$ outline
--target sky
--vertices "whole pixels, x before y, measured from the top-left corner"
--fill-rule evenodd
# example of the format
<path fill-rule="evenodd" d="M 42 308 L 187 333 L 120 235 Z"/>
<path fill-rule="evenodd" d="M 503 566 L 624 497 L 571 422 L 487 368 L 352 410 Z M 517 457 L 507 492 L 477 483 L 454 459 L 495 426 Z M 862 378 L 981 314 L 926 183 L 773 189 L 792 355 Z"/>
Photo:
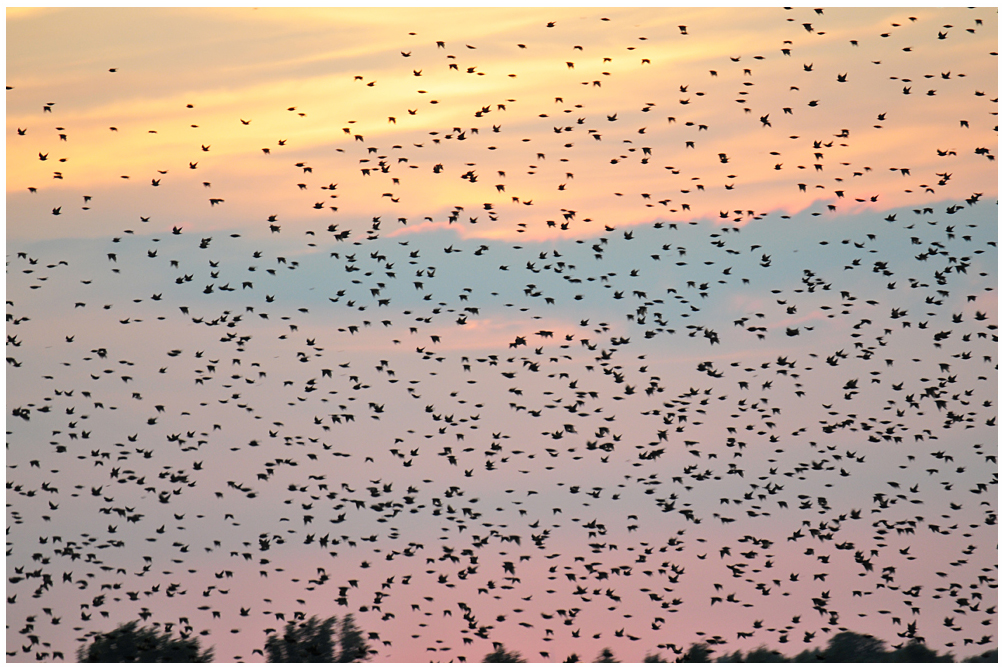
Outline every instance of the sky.
<path fill-rule="evenodd" d="M 13 661 L 69 660 L 95 634 L 134 619 L 198 639 L 222 662 L 261 661 L 266 635 L 298 617 L 352 615 L 371 636 L 375 662 L 478 661 L 500 643 L 536 663 L 593 658 L 606 646 L 625 662 L 707 641 L 717 654 L 766 646 L 792 656 L 849 629 L 899 644 L 914 636 L 960 659 L 997 646 L 997 13 L 991 8 L 441 8 L 155 9 L 7 8 L 7 275 L 8 658 Z"/>

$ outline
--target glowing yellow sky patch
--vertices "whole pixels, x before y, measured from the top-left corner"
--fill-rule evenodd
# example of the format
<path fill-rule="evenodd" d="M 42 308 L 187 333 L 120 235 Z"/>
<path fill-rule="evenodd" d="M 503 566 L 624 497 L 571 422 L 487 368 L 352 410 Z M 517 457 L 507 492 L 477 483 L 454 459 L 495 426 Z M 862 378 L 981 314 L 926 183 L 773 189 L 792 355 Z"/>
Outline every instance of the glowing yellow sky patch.
<path fill-rule="evenodd" d="M 515 240 L 582 235 L 653 220 L 735 219 L 734 210 L 795 213 L 818 202 L 851 211 L 855 198 L 883 191 L 878 208 L 993 192 L 993 184 L 948 183 L 925 191 L 952 162 L 923 152 L 913 137 L 935 133 L 934 118 L 974 116 L 971 129 L 954 129 L 944 141 L 960 161 L 977 146 L 994 146 L 994 134 L 971 106 L 994 96 L 994 83 L 982 69 L 944 80 L 939 69 L 938 50 L 957 50 L 974 37 L 957 30 L 933 50 L 927 25 L 940 20 L 938 10 L 828 10 L 825 33 L 808 32 L 779 9 L 751 10 L 743 27 L 726 20 L 734 10 L 637 9 L 591 10 L 587 9 L 393 9 L 58 10 L 43 16 L 56 39 L 42 51 L 32 42 L 42 30 L 42 13 L 15 11 L 10 33 L 7 190 L 16 214 L 30 185 L 55 198 L 76 196 L 125 175 L 148 184 L 163 169 L 162 187 L 212 182 L 212 195 L 185 191 L 185 198 L 224 197 L 231 215 L 254 220 L 266 212 L 287 221 L 316 221 L 315 202 L 338 207 L 338 220 L 382 214 L 414 223 L 462 204 L 478 224 L 459 226 L 465 236 Z M 174 46 L 167 38 L 196 24 L 195 47 Z M 896 150 L 897 159 L 913 169 L 909 179 L 888 172 L 885 158 Z M 562 209 L 577 210 L 567 232 L 545 222 L 562 220 Z M 39 152 L 69 158 L 61 167 L 37 160 Z M 136 42 L 155 21 L 164 38 Z M 116 49 L 115 35 L 128 35 L 138 50 Z M 94 37 L 83 41 L 69 26 L 87 26 Z M 389 175 L 372 169 L 380 157 L 393 165 Z M 812 141 L 835 142 L 817 159 Z M 473 209 L 490 202 L 499 221 Z M 52 114 L 40 110 L 48 94 L 56 98 Z M 317 187 L 338 182 L 337 199 Z M 458 178 L 469 169 L 477 174 L 477 184 Z M 56 126 L 66 127 L 67 143 L 57 141 Z M 754 53 L 775 39 L 776 49 Z M 833 138 L 847 127 L 850 138 Z M 766 113 L 771 129 L 757 121 Z M 889 30 L 889 40 L 871 34 Z M 27 126 L 27 139 L 14 132 Z"/>

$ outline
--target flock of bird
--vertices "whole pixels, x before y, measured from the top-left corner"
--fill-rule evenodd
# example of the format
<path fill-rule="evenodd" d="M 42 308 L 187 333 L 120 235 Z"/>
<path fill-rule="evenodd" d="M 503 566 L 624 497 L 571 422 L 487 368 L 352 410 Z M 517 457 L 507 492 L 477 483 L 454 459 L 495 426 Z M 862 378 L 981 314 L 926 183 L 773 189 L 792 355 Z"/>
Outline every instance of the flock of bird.
<path fill-rule="evenodd" d="M 848 70 L 824 73 L 819 64 L 830 10 L 777 10 L 792 39 L 654 84 L 647 69 L 661 67 L 650 37 L 616 48 L 569 43 L 567 60 L 540 64 L 553 77 L 589 75 L 554 98 L 564 113 L 522 113 L 514 97 L 460 110 L 443 126 L 423 121 L 429 106 L 375 115 L 413 147 L 386 144 L 347 124 L 322 152 L 270 135 L 239 166 L 283 160 L 284 180 L 263 182 L 259 219 L 227 218 L 239 197 L 218 191 L 231 162 L 213 160 L 221 144 L 198 133 L 198 99 L 183 110 L 194 132 L 185 154 L 153 175 L 124 175 L 199 212 L 189 218 L 142 210 L 111 238 L 7 241 L 7 655 L 13 661 L 68 660 L 92 635 L 136 619 L 217 648 L 217 659 L 262 660 L 264 638 L 290 621 L 352 612 L 381 661 L 479 660 L 498 642 L 540 662 L 612 648 L 624 660 L 659 650 L 672 659 L 694 641 L 735 649 L 768 645 L 789 655 L 843 630 L 870 632 L 900 645 L 912 637 L 961 656 L 997 645 L 996 194 L 959 186 L 995 178 L 996 93 L 977 90 L 963 121 L 924 99 L 962 95 L 969 85 L 953 58 L 994 70 L 994 57 L 965 50 L 995 19 L 965 9 L 956 26 L 903 16 L 928 32 L 926 41 L 887 47 L 896 31 L 843 41 Z M 74 120 L 61 100 L 40 100 L 40 125 L 9 117 L 8 152 L 26 150 L 57 169 L 52 186 L 9 171 L 7 189 L 27 192 L 30 228 L 89 224 L 115 196 L 74 192 Z M 892 95 L 921 97 L 916 113 L 930 116 L 933 135 L 902 140 L 943 162 L 940 170 L 854 163 L 871 129 L 894 133 L 898 119 L 878 107 Z M 754 96 L 760 68 L 770 65 L 837 89 L 827 104 L 867 113 L 869 125 L 813 126 L 819 98 L 791 107 Z M 403 35 L 399 68 L 422 83 L 438 68 L 457 78 L 500 75 L 471 57 L 489 45 L 454 43 Z M 839 98 L 885 49 L 915 56 L 947 48 L 944 68 L 921 84 L 898 76 L 868 99 Z M 713 110 L 752 136 L 804 124 L 785 152 L 753 150 L 707 119 Z M 716 207 L 779 172 L 795 206 Z M 894 173 L 918 204 L 885 210 L 878 185 Z M 674 186 L 633 197 L 635 182 L 616 171 L 628 162 Z M 636 218 L 625 223 L 589 209 L 603 189 Z M 613 76 L 638 77 L 637 100 L 603 97 Z M 737 100 L 706 98 L 703 82 L 728 79 L 742 87 Z M 423 213 L 423 197 L 440 189 L 462 204 Z M 316 111 L 290 101 L 290 124 L 310 123 Z M 253 134 L 259 110 L 252 108 L 232 124 Z M 673 27 L 679 44 L 701 34 L 693 24 Z M 559 21 L 540 26 L 539 41 L 558 40 Z M 351 75 L 362 95 L 382 81 Z M 980 140 L 942 145 L 942 133 Z"/>

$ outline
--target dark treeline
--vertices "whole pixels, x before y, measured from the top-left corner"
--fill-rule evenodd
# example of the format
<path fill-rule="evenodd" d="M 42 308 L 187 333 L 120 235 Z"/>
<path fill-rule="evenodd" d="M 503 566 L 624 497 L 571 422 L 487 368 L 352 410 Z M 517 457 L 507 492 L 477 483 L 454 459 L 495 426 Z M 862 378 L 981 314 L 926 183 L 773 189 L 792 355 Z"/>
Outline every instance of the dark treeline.
<path fill-rule="evenodd" d="M 837 663 L 843 662 L 866 663 L 917 663 L 956 662 L 951 653 L 940 654 L 927 646 L 922 638 L 911 638 L 890 648 L 885 642 L 870 635 L 846 631 L 833 636 L 824 649 L 805 650 L 792 657 L 788 657 L 778 651 L 763 646 L 745 653 L 738 651 L 717 657 L 714 662 L 746 662 Z M 681 661 L 708 662 L 712 660 L 710 649 L 704 645 L 694 645 Z M 981 654 L 966 658 L 963 662 L 997 662 L 997 648 Z"/>
<path fill-rule="evenodd" d="M 265 641 L 263 649 L 254 649 L 251 654 L 260 654 L 269 662 L 281 663 L 304 662 L 337 662 L 342 663 L 364 661 L 376 652 L 368 643 L 363 631 L 356 626 L 353 617 L 350 613 L 340 620 L 334 616 L 321 620 L 312 616 L 309 620 L 287 623 L 281 635 L 271 632 Z M 154 628 L 138 627 L 138 622 L 132 621 L 110 632 L 95 635 L 91 643 L 78 648 L 77 662 L 117 663 L 122 662 L 213 662 L 213 649 L 201 650 L 199 640 L 184 632 L 179 639 L 172 639 L 170 632 L 159 632 Z M 376 639 L 372 634 L 366 637 Z"/>
<path fill-rule="evenodd" d="M 659 653 L 646 655 L 642 661 L 646 663 L 708 663 L 712 662 L 729 663 L 815 663 L 848 662 L 879 663 L 903 663 L 956 662 L 951 654 L 941 654 L 929 648 L 921 638 L 912 638 L 888 650 L 886 643 L 872 636 L 848 631 L 835 635 L 824 649 L 805 650 L 793 657 L 789 657 L 776 650 L 763 646 L 747 652 L 737 651 L 713 658 L 713 649 L 706 643 L 695 643 L 688 649 L 669 659 Z M 484 657 L 483 662 L 490 663 L 508 662 L 513 663 L 528 662 L 517 652 L 509 651 L 501 643 L 496 643 L 494 651 Z M 963 662 L 998 662 L 997 649 L 966 658 Z M 621 663 L 610 649 L 605 647 L 591 662 L 598 663 Z M 564 662 L 571 663 L 589 661 L 573 653 Z"/>
<path fill-rule="evenodd" d="M 696 663 L 826 663 L 849 662 L 878 663 L 911 663 L 956 662 L 951 653 L 941 654 L 929 648 L 921 638 L 912 638 L 891 648 L 883 641 L 870 635 L 846 631 L 833 636 L 826 647 L 803 651 L 792 657 L 764 646 L 747 652 L 737 651 L 714 657 L 712 647 L 698 642 L 669 659 L 658 653 L 645 655 L 643 663 L 687 662 Z M 263 648 L 254 650 L 269 662 L 329 662 L 348 663 L 368 660 L 377 651 L 368 644 L 367 639 L 377 639 L 373 634 L 366 636 L 356 625 L 351 614 L 339 621 L 335 616 L 322 620 L 315 617 L 298 623 L 288 622 L 281 635 L 269 633 Z M 78 662 L 213 662 L 213 649 L 201 650 L 199 640 L 186 635 L 174 640 L 169 632 L 159 632 L 153 628 L 140 627 L 134 620 L 110 632 L 95 635 L 91 643 L 83 646 L 77 652 Z M 498 641 L 493 650 L 482 659 L 483 663 L 527 663 L 520 653 L 508 650 Z M 997 648 L 966 658 L 962 662 L 998 662 Z M 604 647 L 592 661 L 596 663 L 619 663 L 611 649 Z M 589 661 L 573 653 L 564 662 L 571 663 Z"/>

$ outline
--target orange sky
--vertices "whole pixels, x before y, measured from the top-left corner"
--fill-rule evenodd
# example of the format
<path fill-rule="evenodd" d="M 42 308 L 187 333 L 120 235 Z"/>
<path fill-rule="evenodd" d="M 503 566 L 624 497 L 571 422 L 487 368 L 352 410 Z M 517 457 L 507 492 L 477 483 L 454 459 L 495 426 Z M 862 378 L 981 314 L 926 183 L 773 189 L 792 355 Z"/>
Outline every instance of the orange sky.
<path fill-rule="evenodd" d="M 970 34 L 956 10 L 834 9 L 819 17 L 800 10 L 746 10 L 742 28 L 725 20 L 730 10 L 441 9 L 437 10 L 162 10 L 11 10 L 8 15 L 8 235 L 106 234 L 157 209 L 152 225 L 163 231 L 183 221 L 203 230 L 227 227 L 232 216 L 261 221 L 271 214 L 299 229 L 369 217 L 442 220 L 454 204 L 480 219 L 465 235 L 518 238 L 592 234 L 609 225 L 719 217 L 719 213 L 827 211 L 824 206 L 885 208 L 965 198 L 975 191 L 993 197 L 995 182 L 987 177 L 938 184 L 937 172 L 955 172 L 986 159 L 972 154 L 975 146 L 995 147 L 994 68 L 980 66 L 997 47 L 989 24 Z M 44 231 L 22 223 L 31 211 L 63 206 L 63 226 Z M 361 169 L 375 164 L 385 155 L 390 172 L 363 177 Z M 545 221 L 562 221 L 563 209 L 577 211 L 567 233 Z M 224 198 L 227 207 L 208 210 L 209 197 Z M 336 200 L 317 187 L 337 182 Z M 465 140 L 447 139 L 455 127 L 466 131 Z M 81 212 L 82 195 L 93 195 L 89 211 Z M 482 204 L 493 203 L 497 221 L 491 221 Z M 458 178 L 473 169 L 477 184 Z M 957 154 L 939 157 L 936 148 Z"/>

